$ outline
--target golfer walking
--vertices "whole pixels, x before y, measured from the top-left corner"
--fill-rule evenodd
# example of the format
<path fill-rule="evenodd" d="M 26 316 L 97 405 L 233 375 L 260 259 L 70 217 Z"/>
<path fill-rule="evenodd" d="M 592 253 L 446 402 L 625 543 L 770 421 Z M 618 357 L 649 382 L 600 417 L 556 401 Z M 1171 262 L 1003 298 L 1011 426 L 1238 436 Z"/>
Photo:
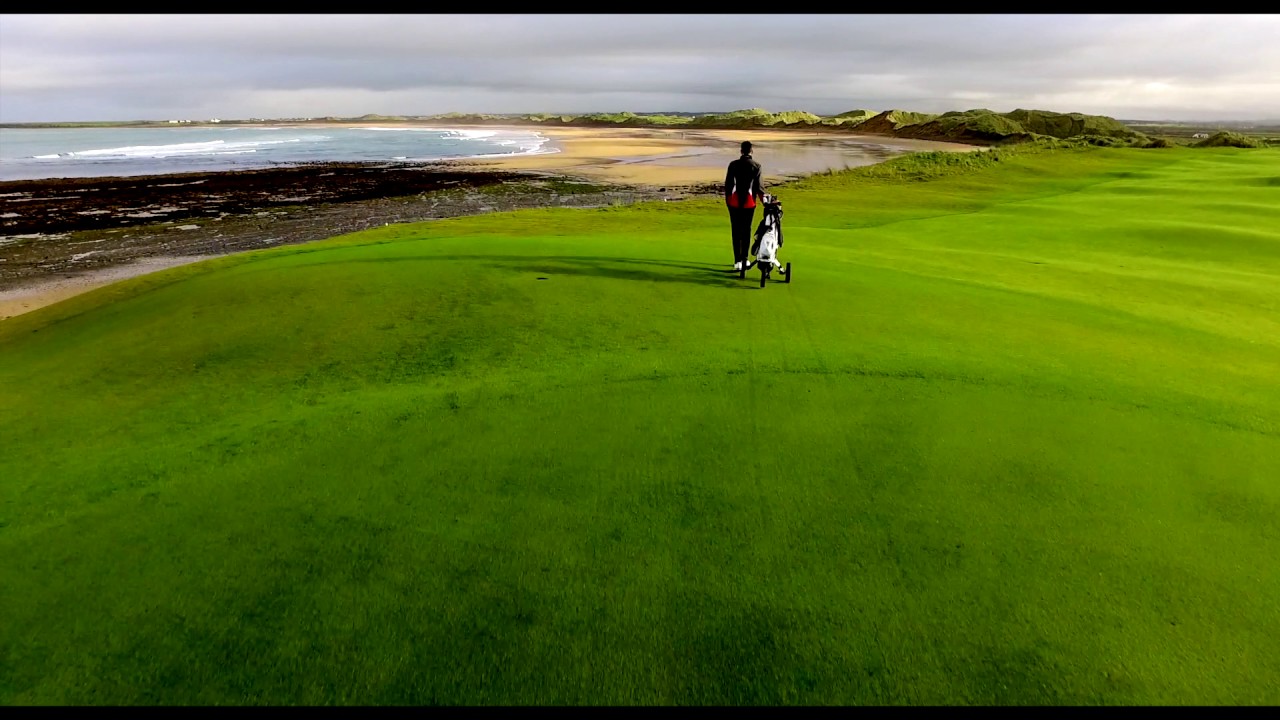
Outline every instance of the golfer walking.
<path fill-rule="evenodd" d="M 731 222 L 732 239 L 735 263 L 734 270 L 742 270 L 748 263 L 748 257 L 752 234 L 752 223 L 755 209 L 758 202 L 763 202 L 762 173 L 761 165 L 751 157 L 752 143 L 744 140 L 741 144 L 741 157 L 729 163 L 724 184 L 724 191 Z"/>

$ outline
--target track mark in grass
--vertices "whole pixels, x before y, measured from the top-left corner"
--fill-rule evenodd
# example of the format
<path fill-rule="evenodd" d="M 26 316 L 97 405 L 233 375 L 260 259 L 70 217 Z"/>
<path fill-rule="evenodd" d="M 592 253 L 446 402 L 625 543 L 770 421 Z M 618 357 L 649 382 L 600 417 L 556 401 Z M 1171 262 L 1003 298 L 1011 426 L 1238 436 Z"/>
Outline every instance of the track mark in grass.
<path fill-rule="evenodd" d="M 990 645 L 968 655 L 963 663 L 957 663 L 956 669 L 966 677 L 964 701 L 982 704 L 1068 704 L 1084 701 L 1095 695 L 1098 688 L 1074 686 L 1065 680 L 1069 675 L 1069 668 L 1062 664 L 1061 649 L 1045 640 L 1036 638 L 1029 642 L 1012 645 Z"/>
<path fill-rule="evenodd" d="M 1217 489 L 1212 491 L 1201 493 L 1200 498 L 1206 508 L 1221 521 L 1252 531 L 1265 539 L 1280 537 L 1280 504 L 1250 494 L 1224 489 Z"/>
<path fill-rule="evenodd" d="M 790 614 L 774 607 L 734 606 L 713 620 L 692 624 L 681 644 L 689 650 L 683 675 L 689 680 L 678 688 L 677 697 L 681 703 L 727 702 L 731 704 L 780 704 L 788 700 L 788 688 L 777 680 L 779 675 L 807 669 L 803 665 L 796 645 L 801 639 L 800 622 Z M 805 685 L 814 686 L 819 682 L 807 673 Z"/>

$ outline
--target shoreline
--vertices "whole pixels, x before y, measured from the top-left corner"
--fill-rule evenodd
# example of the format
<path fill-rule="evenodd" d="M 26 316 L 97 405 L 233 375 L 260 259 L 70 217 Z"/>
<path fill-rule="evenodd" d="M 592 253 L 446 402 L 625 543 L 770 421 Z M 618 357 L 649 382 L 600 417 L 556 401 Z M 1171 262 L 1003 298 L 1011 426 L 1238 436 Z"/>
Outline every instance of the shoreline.
<path fill-rule="evenodd" d="M 683 189 L 639 189 L 612 183 L 593 183 L 552 175 L 442 166 L 422 167 L 351 164 L 318 164 L 265 170 L 0 182 L 0 321 L 113 282 L 165 268 L 183 262 L 284 245 L 301 244 L 383 226 L 538 207 L 601 207 L 650 200 L 679 201 L 699 193 Z M 3 217 L 4 207 L 22 207 L 20 217 Z"/>
<path fill-rule="evenodd" d="M 202 259 L 267 247 L 304 243 L 387 225 L 534 207 L 595 207 L 651 200 L 672 201 L 717 193 L 726 164 L 737 157 L 741 140 L 756 143 L 755 157 L 764 164 L 766 184 L 784 183 L 816 172 L 874 164 L 908 152 L 928 150 L 979 151 L 981 146 L 807 130 L 758 128 L 744 130 L 556 127 L 457 124 L 447 127 L 538 131 L 558 152 L 421 162 L 316 163 L 263 168 L 132 176 L 0 181 L 0 321 L 116 281 Z M 373 127 L 378 123 L 344 123 L 348 127 Z M 436 127 L 425 123 L 400 127 Z"/>
<path fill-rule="evenodd" d="M 755 158 L 763 164 L 765 182 L 784 183 L 818 172 L 874 164 L 901 154 L 922 151 L 972 152 L 987 149 L 982 146 L 880 135 L 783 128 L 754 128 L 739 130 L 705 129 L 551 127 L 534 129 L 545 136 L 560 152 L 454 160 L 456 164 L 505 171 L 550 171 L 597 181 L 626 183 L 641 186 L 698 186 L 722 182 L 725 166 L 739 155 L 739 142 L 749 139 L 755 146 Z M 487 125 L 456 125 L 461 129 L 529 130 L 524 126 Z"/>
<path fill-rule="evenodd" d="M 533 133 L 543 136 L 552 150 L 506 155 L 496 154 L 422 161 L 382 160 L 353 162 L 320 160 L 321 164 L 401 165 L 419 167 L 447 166 L 573 176 L 585 179 L 639 185 L 691 187 L 721 181 L 724 166 L 738 155 L 738 145 L 743 139 L 755 142 L 757 159 L 764 165 L 766 181 L 784 182 L 829 169 L 871 164 L 908 152 L 936 150 L 962 152 L 986 150 L 988 146 L 831 129 L 754 127 L 745 129 L 638 127 L 541 126 L 514 124 L 487 124 L 370 121 L 325 123 L 325 127 L 343 129 L 446 129 Z M 218 169 L 197 172 L 245 172 L 298 166 L 293 163 Z M 313 129 L 313 124 L 282 122 L 268 125 L 273 128 Z M 0 180 L 0 184 L 49 180 L 48 178 Z M 183 128 L 213 128 L 217 125 L 193 124 Z M 846 162 L 832 162 L 838 155 Z M 84 176 L 79 179 L 111 176 Z"/>

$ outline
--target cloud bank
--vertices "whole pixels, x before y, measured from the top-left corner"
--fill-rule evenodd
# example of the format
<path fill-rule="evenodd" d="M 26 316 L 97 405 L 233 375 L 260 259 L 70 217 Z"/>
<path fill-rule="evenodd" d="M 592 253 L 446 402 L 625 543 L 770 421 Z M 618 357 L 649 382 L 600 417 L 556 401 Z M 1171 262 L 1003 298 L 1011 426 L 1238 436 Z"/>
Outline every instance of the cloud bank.
<path fill-rule="evenodd" d="M 751 107 L 831 114 L 857 108 L 935 112 L 983 107 L 1002 112 L 1018 107 L 1109 115 L 1124 119 L 1248 120 L 1280 116 L 1280 15 L 654 15 L 0 15 L 0 122 L 343 116 L 367 114 L 420 115 L 455 112 L 723 111 Z"/>

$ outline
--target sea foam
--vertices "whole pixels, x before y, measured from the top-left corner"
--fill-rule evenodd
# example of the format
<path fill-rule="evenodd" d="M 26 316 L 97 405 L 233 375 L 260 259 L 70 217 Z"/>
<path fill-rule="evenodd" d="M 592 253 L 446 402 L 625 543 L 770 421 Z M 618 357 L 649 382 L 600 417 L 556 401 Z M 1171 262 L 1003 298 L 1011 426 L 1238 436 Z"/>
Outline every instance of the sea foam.
<path fill-rule="evenodd" d="M 121 158 L 154 158 L 158 159 L 186 155 L 231 154 L 256 151 L 258 148 L 289 143 L 322 142 L 331 139 L 327 136 L 301 136 L 287 139 L 228 142 L 223 140 L 159 145 L 126 146 L 31 156 L 35 159 L 98 159 Z"/>
<path fill-rule="evenodd" d="M 383 162 L 387 161 L 423 163 L 558 152 L 549 138 L 532 128 L 400 127 L 374 126 L 322 129 L 272 126 L 262 127 L 233 127 L 55 130 L 16 130 L 0 128 L 0 180 L 154 174 L 210 170 L 232 170 L 322 162 Z"/>

